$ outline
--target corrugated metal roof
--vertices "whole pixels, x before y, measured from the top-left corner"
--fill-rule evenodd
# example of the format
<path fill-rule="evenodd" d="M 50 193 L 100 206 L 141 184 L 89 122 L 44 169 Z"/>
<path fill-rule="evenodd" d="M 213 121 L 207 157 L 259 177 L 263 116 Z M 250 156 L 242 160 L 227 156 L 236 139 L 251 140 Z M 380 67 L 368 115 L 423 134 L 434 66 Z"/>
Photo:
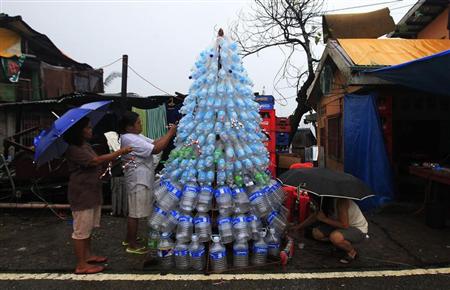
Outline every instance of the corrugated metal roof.
<path fill-rule="evenodd" d="M 438 53 L 450 49 L 450 40 L 443 39 L 438 40 L 432 39 L 337 39 L 340 45 L 356 66 L 377 66 L 396 65 Z"/>
<path fill-rule="evenodd" d="M 69 57 L 56 47 L 50 39 L 45 35 L 36 31 L 25 22 L 22 20 L 21 16 L 17 16 L 11 17 L 5 14 L 0 14 L 0 27 L 15 32 L 28 42 L 29 48 L 35 56 L 47 63 L 58 66 L 71 67 L 75 67 L 81 69 L 92 69 L 92 67 L 87 64 L 78 62 Z"/>
<path fill-rule="evenodd" d="M 388 37 L 416 38 L 419 32 L 423 29 L 430 23 L 449 6 L 449 0 L 418 0 L 403 17 L 396 26 L 396 30 L 388 35 Z"/>

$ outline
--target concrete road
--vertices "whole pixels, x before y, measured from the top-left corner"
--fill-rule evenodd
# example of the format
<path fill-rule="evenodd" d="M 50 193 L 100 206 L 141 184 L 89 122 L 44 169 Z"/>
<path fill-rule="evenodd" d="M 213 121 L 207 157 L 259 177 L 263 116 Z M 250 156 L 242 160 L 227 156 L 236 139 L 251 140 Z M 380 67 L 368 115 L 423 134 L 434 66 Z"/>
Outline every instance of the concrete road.
<path fill-rule="evenodd" d="M 330 272 L 308 273 L 264 274 L 251 274 L 195 275 L 176 275 L 170 274 L 166 275 L 152 274 L 108 274 L 86 275 L 58 274 L 44 273 L 34 274 L 6 273 L 0 274 L 0 289 L 106 289 L 110 290 L 117 289 L 193 289 L 197 290 L 204 289 L 302 289 L 314 290 L 333 289 L 403 289 L 408 290 L 421 289 L 446 290 L 450 289 L 450 268 L 434 268 L 429 269 L 395 270 L 372 271 Z"/>

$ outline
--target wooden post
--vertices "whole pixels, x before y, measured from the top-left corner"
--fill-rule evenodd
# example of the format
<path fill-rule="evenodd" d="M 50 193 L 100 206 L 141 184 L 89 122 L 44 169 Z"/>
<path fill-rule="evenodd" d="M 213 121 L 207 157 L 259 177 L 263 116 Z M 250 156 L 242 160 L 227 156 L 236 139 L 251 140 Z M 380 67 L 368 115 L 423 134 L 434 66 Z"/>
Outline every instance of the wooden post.
<path fill-rule="evenodd" d="M 121 95 L 122 99 L 121 100 L 122 109 L 125 110 L 127 109 L 126 96 L 127 98 L 127 82 L 128 62 L 128 55 L 123 55 L 122 58 L 122 76 Z"/>

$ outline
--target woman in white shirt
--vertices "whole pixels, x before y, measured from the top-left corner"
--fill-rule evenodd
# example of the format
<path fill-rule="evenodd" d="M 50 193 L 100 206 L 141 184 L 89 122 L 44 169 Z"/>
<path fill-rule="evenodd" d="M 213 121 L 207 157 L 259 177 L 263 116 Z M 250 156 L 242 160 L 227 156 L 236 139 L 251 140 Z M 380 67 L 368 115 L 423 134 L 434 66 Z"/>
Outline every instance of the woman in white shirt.
<path fill-rule="evenodd" d="M 138 225 L 139 219 L 147 217 L 151 215 L 153 207 L 154 196 L 153 192 L 154 176 L 153 154 L 158 154 L 166 148 L 176 133 L 176 126 L 171 125 L 166 135 L 155 141 L 142 135 L 142 124 L 138 114 L 134 112 L 127 111 L 122 115 L 121 125 L 122 133 L 120 138 L 122 147 L 132 146 L 133 152 L 122 157 L 124 163 L 128 162 L 133 159 L 135 165 L 130 165 L 124 170 L 124 174 L 128 201 L 128 208 L 127 233 L 125 241 L 122 244 L 127 247 L 125 252 L 136 254 L 144 254 L 148 251 L 145 246 L 140 246 L 137 241 Z"/>
<path fill-rule="evenodd" d="M 316 212 L 312 214 L 304 221 L 301 224 L 291 227 L 290 230 L 297 230 L 308 226 L 317 221 L 320 223 L 314 225 L 312 231 L 312 235 L 314 239 L 322 241 L 329 241 L 334 245 L 346 253 L 340 260 L 341 263 L 349 263 L 356 259 L 358 254 L 353 244 L 362 241 L 368 232 L 368 223 L 358 206 L 353 200 L 341 198 L 324 198 L 322 206 L 322 210 Z"/>

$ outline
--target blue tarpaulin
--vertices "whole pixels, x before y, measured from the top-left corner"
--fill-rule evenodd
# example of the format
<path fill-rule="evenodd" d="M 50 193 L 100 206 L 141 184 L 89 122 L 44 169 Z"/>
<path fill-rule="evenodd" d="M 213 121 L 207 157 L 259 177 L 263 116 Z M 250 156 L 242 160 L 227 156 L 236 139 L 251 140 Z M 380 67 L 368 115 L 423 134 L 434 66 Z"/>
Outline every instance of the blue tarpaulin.
<path fill-rule="evenodd" d="M 449 71 L 450 63 L 450 50 L 446 50 L 446 51 L 422 58 L 401 64 L 384 68 L 368 71 L 364 73 L 376 76 L 382 79 L 390 81 L 394 83 L 424 91 L 431 92 L 437 94 L 446 95 L 450 96 L 450 75 Z"/>
<path fill-rule="evenodd" d="M 344 98 L 344 171 L 362 179 L 372 190 L 377 195 L 362 202 L 359 205 L 366 210 L 370 210 L 380 206 L 390 200 L 393 195 L 392 171 L 385 146 L 380 119 L 376 107 L 375 97 L 373 94 L 365 95 L 348 94 Z"/>

